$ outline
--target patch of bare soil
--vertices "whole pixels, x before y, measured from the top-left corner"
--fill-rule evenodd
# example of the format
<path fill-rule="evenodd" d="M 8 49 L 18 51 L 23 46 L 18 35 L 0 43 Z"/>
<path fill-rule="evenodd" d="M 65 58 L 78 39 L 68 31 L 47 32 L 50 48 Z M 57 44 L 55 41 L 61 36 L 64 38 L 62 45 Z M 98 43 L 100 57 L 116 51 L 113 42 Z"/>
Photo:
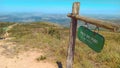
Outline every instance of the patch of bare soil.
<path fill-rule="evenodd" d="M 24 52 L 24 53 L 17 56 L 13 58 L 8 58 L 4 56 L 0 55 L 0 60 L 1 64 L 0 62 L 0 68 L 56 68 L 55 64 L 49 63 L 51 62 L 43 61 L 39 61 L 41 62 L 36 61 L 36 57 L 37 58 L 41 55 L 43 54 L 36 52 L 38 51 L 27 51 L 29 52 Z"/>

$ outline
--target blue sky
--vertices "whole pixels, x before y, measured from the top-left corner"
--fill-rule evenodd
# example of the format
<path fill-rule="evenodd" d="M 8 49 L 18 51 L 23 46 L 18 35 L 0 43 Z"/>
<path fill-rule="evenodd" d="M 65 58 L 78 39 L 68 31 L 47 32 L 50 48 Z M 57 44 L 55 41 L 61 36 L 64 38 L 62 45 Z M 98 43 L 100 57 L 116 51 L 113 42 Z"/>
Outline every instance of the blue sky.
<path fill-rule="evenodd" d="M 0 13 L 4 13 L 17 12 L 33 12 L 48 13 L 61 13 L 65 14 L 66 13 L 70 13 L 72 9 L 72 3 L 77 1 L 81 3 L 80 8 L 80 13 L 83 14 L 119 14 L 120 16 L 120 0 L 0 0 Z"/>

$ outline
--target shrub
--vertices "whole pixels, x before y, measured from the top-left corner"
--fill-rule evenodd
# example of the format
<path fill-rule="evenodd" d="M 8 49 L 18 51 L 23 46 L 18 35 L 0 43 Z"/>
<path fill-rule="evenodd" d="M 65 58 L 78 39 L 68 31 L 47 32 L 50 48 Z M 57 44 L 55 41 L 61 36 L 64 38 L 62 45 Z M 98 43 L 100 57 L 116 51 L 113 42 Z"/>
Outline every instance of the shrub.
<path fill-rule="evenodd" d="M 41 56 L 35 59 L 38 61 L 45 60 L 46 58 L 46 57 L 41 55 Z"/>

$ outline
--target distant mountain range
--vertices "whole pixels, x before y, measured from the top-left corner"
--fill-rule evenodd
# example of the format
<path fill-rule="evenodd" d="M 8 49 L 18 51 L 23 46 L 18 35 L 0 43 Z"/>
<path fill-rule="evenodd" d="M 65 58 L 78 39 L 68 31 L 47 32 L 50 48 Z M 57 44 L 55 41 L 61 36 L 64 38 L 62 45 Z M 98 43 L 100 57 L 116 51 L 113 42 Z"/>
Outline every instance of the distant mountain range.
<path fill-rule="evenodd" d="M 16 22 L 23 23 L 36 22 L 43 21 L 47 22 L 51 22 L 56 23 L 61 25 L 65 25 L 65 26 L 69 24 L 70 22 L 70 18 L 67 17 L 67 14 L 47 14 L 33 13 L 13 13 L 15 14 L 11 13 L 13 14 L 0 14 L 0 22 Z M 90 14 L 92 15 L 84 15 L 84 16 L 92 18 L 104 20 L 111 21 L 116 23 L 120 23 L 120 16 L 114 15 L 94 15 Z"/>

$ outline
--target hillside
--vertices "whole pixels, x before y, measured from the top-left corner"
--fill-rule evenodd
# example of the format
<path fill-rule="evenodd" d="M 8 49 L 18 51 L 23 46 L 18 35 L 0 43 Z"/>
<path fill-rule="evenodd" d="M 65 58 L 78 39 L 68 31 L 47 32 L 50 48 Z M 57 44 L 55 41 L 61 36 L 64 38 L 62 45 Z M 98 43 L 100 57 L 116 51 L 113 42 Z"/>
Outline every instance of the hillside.
<path fill-rule="evenodd" d="M 31 55 L 31 59 L 34 55 L 35 56 L 34 59 L 35 60 L 38 62 L 36 63 L 47 62 L 49 66 L 50 65 L 53 64 L 53 66 L 57 67 L 56 61 L 57 62 L 61 62 L 63 66 L 63 68 L 65 68 L 66 62 L 67 50 L 69 39 L 69 29 L 58 25 L 57 24 L 53 24 L 42 22 L 36 22 L 38 23 L 33 22 L 35 23 L 22 24 L 18 24 L 9 30 L 8 33 L 10 33 L 9 38 L 13 38 L 3 41 L 6 43 L 13 43 L 10 45 L 11 44 L 7 44 L 9 49 L 4 52 L 4 56 L 8 57 L 13 58 L 17 56 L 25 55 L 26 53 Z M 78 38 L 77 37 L 76 44 L 75 53 L 74 64 L 74 68 L 120 68 L 120 33 L 116 33 L 107 31 L 99 31 L 99 33 L 103 35 L 105 38 L 105 43 L 104 48 L 101 53 L 97 53 L 92 50 L 87 46 L 83 43 L 78 40 Z M 8 23 L 4 24 L 3 28 L 9 26 Z M 0 48 L 4 48 L 6 46 L 0 44 Z M 1 32 L 1 36 L 5 33 L 3 32 L 5 31 Z M 14 24 L 15 23 L 11 23 L 10 25 Z M 27 59 L 27 57 L 26 55 L 25 59 Z M 1 61 L 3 59 L 1 58 L 0 58 Z M 41 54 L 42 52 L 42 55 L 38 55 Z M 37 57 L 36 54 L 36 52 L 37 53 Z M 1 39 L 0 42 L 1 44 Z M 24 59 L 23 62 L 25 61 Z M 25 62 L 28 63 L 30 62 Z M 23 58 L 25 57 L 21 57 Z M 7 58 L 6 60 L 8 60 Z M 29 60 L 25 60 L 27 61 Z M 0 66 L 2 66 L 1 64 Z M 11 65 L 7 65 L 9 66 Z M 27 67 L 29 68 L 29 66 Z M 10 67 L 6 67 L 8 68 Z M 45 68 L 44 66 L 43 68 Z M 12 53 L 9 53 L 10 52 Z M 6 54 L 8 55 L 5 55 Z M 49 64 L 50 63 L 52 64 Z"/>

